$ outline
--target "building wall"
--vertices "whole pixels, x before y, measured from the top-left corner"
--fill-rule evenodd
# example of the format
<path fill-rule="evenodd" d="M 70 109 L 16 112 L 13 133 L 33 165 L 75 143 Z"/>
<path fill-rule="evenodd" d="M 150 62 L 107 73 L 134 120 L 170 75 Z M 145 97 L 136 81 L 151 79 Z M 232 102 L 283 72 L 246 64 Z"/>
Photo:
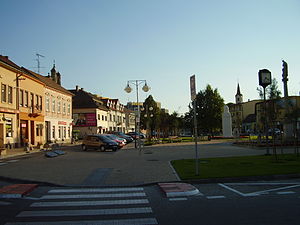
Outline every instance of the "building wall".
<path fill-rule="evenodd" d="M 17 71 L 12 68 L 10 68 L 3 64 L 0 64 L 0 80 L 1 84 L 0 101 L 0 148 L 7 147 L 13 147 L 19 142 L 19 138 L 17 130 L 18 130 L 18 119 L 17 121 L 18 112 L 16 104 L 16 80 L 15 82 Z"/>
<path fill-rule="evenodd" d="M 21 141 L 20 139 L 22 145 L 27 142 L 33 145 L 43 144 L 45 141 L 45 131 L 44 126 L 45 128 L 44 119 L 45 111 L 44 84 L 38 80 L 36 80 L 29 76 L 23 73 L 24 74 L 20 77 L 19 84 L 19 98 L 18 102 L 20 113 L 19 118 L 20 116 L 20 135 Z"/>
<path fill-rule="evenodd" d="M 72 96 L 50 88 L 46 87 L 45 90 L 45 128 L 46 126 L 45 133 L 46 141 L 70 143 L 72 136 L 72 121 L 73 123 L 72 114 Z"/>

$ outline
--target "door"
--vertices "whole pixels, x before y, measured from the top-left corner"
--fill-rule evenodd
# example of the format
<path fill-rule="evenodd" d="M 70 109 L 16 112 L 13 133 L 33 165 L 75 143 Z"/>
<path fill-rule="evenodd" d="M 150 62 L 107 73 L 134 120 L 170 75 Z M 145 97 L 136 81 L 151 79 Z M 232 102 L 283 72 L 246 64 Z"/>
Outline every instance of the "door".
<path fill-rule="evenodd" d="M 45 128 L 46 142 L 49 142 L 50 140 L 50 133 L 51 132 L 50 128 L 51 130 L 50 125 L 50 121 L 46 121 L 45 124 Z"/>
<path fill-rule="evenodd" d="M 21 145 L 24 146 L 26 142 L 27 144 L 28 142 L 28 121 L 24 120 L 22 120 L 20 121 L 21 129 L 20 135 Z"/>
<path fill-rule="evenodd" d="M 0 124 L 0 148 L 4 148 L 4 128 L 3 124 Z"/>
<path fill-rule="evenodd" d="M 30 121 L 30 125 L 31 135 L 31 142 L 30 140 L 31 145 L 34 145 L 35 143 L 35 134 L 34 129 L 35 131 L 34 122 L 35 121 Z"/>

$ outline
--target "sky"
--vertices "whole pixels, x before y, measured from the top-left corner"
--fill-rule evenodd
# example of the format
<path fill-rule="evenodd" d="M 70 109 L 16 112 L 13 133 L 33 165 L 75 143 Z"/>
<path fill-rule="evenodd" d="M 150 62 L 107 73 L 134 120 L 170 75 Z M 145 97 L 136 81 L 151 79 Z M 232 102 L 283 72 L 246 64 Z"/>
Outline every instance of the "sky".
<path fill-rule="evenodd" d="M 139 100 L 143 101 L 151 94 L 162 106 L 171 112 L 186 113 L 190 102 L 190 76 L 196 75 L 196 91 L 204 90 L 208 83 L 218 90 L 225 103 L 234 102 L 238 82 L 245 101 L 259 98 L 257 90 L 258 84 L 258 70 L 269 69 L 278 82 L 280 91 L 284 89 L 281 81 L 282 67 L 282 60 L 287 61 L 289 68 L 289 95 L 299 95 L 300 87 L 300 0 L 227 0 L 197 1 L 189 0 L 27 0 L 0 0 L 0 55 L 6 55 L 18 65 L 37 71 L 36 53 L 43 55 L 40 59 L 40 74 L 47 75 L 50 71 L 55 60 L 56 69 L 62 74 L 62 85 L 67 89 L 75 89 L 76 85 L 92 93 L 111 98 L 118 98 L 123 105 L 130 101 L 136 102 L 137 97 L 135 86 L 131 84 L 133 91 L 128 94 L 124 90 L 129 80 L 146 80 L 151 89 L 146 93 L 142 91 L 142 83 L 139 87 Z"/>

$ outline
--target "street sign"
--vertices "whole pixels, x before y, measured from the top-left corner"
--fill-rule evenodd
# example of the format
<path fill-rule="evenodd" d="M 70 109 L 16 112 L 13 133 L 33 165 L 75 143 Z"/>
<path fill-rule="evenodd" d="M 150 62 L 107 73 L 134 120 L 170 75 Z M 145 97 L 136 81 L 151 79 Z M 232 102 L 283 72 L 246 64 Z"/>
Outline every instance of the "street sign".
<path fill-rule="evenodd" d="M 193 102 L 196 98 L 196 90 L 195 79 L 195 75 L 192 75 L 190 78 L 190 87 L 191 95 L 191 99 Z"/>

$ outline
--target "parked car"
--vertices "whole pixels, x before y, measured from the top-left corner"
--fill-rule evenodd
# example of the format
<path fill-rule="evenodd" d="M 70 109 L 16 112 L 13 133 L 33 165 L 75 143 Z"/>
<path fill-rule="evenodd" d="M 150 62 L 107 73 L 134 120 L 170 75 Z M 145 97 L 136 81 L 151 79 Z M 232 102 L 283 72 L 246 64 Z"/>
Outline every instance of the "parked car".
<path fill-rule="evenodd" d="M 277 128 L 272 129 L 271 127 L 268 131 L 269 136 L 270 135 L 273 135 L 274 132 L 274 135 L 280 135 L 284 133 L 279 129 Z"/>
<path fill-rule="evenodd" d="M 118 144 L 118 148 L 121 148 L 126 145 L 126 140 L 117 136 L 113 134 L 104 134 L 102 135 L 112 140 Z"/>
<path fill-rule="evenodd" d="M 118 149 L 118 144 L 107 137 L 103 135 L 99 135 L 99 134 L 97 135 L 88 135 L 84 138 L 83 139 L 81 147 L 83 148 L 81 149 L 85 151 L 88 149 L 99 149 L 102 151 L 104 151 L 108 149 L 115 151 Z"/>
<path fill-rule="evenodd" d="M 126 133 L 114 131 L 113 132 L 109 132 L 109 133 L 117 135 L 117 136 L 126 140 L 126 143 L 129 143 L 133 141 L 133 138 L 131 136 L 124 134 Z"/>
<path fill-rule="evenodd" d="M 139 133 L 139 134 L 136 132 L 129 132 L 125 135 L 128 135 L 132 137 L 133 139 L 137 139 L 138 135 L 141 139 L 147 138 L 146 137 L 143 133 Z"/>

